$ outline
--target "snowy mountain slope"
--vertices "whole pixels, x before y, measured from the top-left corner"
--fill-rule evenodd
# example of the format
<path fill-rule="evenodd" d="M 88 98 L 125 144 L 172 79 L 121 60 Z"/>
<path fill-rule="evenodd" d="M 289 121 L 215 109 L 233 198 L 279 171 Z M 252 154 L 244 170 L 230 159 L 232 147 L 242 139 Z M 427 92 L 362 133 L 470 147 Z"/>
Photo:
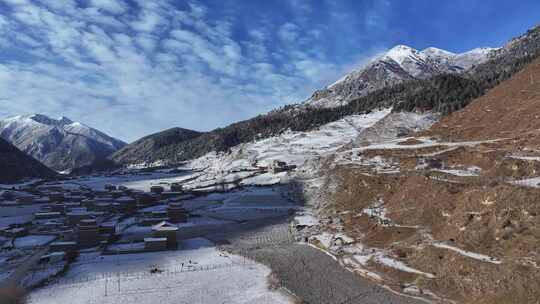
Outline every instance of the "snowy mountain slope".
<path fill-rule="evenodd" d="M 123 147 L 125 143 L 87 126 L 64 117 L 57 120 L 40 114 L 12 117 L 0 121 L 0 136 L 13 144 L 21 150 L 39 160 L 46 165 L 58 171 L 68 170 L 88 164 L 97 159 L 105 157 Z"/>
<path fill-rule="evenodd" d="M 253 169 L 257 166 L 268 166 L 275 160 L 283 161 L 290 165 L 302 166 L 305 162 L 334 152 L 357 137 L 362 130 L 369 127 L 389 114 L 392 109 L 382 109 L 368 114 L 348 116 L 342 119 L 322 126 L 315 130 L 304 132 L 298 132 L 288 131 L 280 135 L 239 145 L 233 148 L 230 153 L 220 153 L 212 152 L 189 163 L 191 167 L 200 169 L 205 168 L 207 172 L 222 173 L 244 169 Z"/>
<path fill-rule="evenodd" d="M 439 119 L 439 115 L 431 113 L 425 113 L 421 114 L 406 112 L 399 112 L 389 114 L 374 124 L 362 130 L 353 142 L 355 146 L 364 145 L 393 140 L 399 137 L 409 136 L 413 133 L 429 128 Z"/>
<path fill-rule="evenodd" d="M 298 177 L 302 179 L 315 179 L 329 168 L 339 163 L 348 162 L 342 156 L 353 147 L 373 144 L 382 141 L 391 141 L 401 136 L 427 128 L 438 119 L 438 115 L 430 113 L 419 114 L 415 113 L 392 113 L 390 107 L 361 115 L 351 115 L 337 121 L 323 125 L 315 130 L 303 132 L 288 131 L 282 134 L 264 139 L 259 139 L 233 147 L 229 152 L 212 152 L 186 163 L 184 169 L 194 169 L 198 172 L 198 176 L 183 184 L 187 190 L 206 185 L 213 189 L 220 189 L 219 183 L 227 183 L 234 188 L 233 181 L 240 181 L 239 185 L 268 185 L 287 182 Z M 269 171 L 261 174 L 260 169 L 270 167 L 274 161 L 279 161 L 296 166 L 296 170 L 289 172 L 275 172 Z"/>
<path fill-rule="evenodd" d="M 429 78 L 435 75 L 447 73 L 460 73 L 469 69 L 473 66 L 486 61 L 494 49 L 490 48 L 477 48 L 465 53 L 457 54 L 431 47 L 421 51 L 402 45 L 398 45 L 375 59 L 366 66 L 352 72 L 324 89 L 316 91 L 304 104 L 315 107 L 334 107 L 346 104 L 352 99 L 362 96 L 370 92 L 408 80 Z"/>

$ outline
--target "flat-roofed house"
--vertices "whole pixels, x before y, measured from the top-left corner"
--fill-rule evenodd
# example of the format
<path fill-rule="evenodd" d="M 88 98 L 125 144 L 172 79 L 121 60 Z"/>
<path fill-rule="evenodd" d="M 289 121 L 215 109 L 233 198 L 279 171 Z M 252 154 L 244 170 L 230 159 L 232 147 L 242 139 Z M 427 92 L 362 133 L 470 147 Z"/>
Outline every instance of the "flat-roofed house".
<path fill-rule="evenodd" d="M 164 221 L 160 223 L 153 226 L 152 227 L 152 233 L 153 237 L 160 238 L 166 238 L 167 242 L 167 249 L 175 249 L 178 247 L 177 240 L 177 233 L 179 228 L 175 225 L 171 223 Z"/>
<path fill-rule="evenodd" d="M 153 237 L 149 238 L 144 238 L 144 247 L 146 251 L 162 251 L 167 250 L 167 238 L 163 237 Z"/>
<path fill-rule="evenodd" d="M 161 186 L 157 186 L 158 185 L 154 186 L 151 186 L 150 189 L 151 192 L 156 194 L 160 194 L 164 192 L 165 188 Z"/>
<path fill-rule="evenodd" d="M 134 212 L 137 208 L 136 200 L 133 198 L 129 196 L 123 196 L 115 199 L 115 203 L 119 207 L 117 207 L 119 211 L 126 212 Z"/>
<path fill-rule="evenodd" d="M 94 219 L 82 219 L 77 226 L 77 234 L 78 244 L 80 248 L 87 248 L 97 246 L 101 242 L 100 231 L 99 227 Z"/>
<path fill-rule="evenodd" d="M 62 217 L 62 214 L 59 212 L 38 212 L 34 214 L 34 219 L 37 220 L 42 220 L 53 219 Z"/>
<path fill-rule="evenodd" d="M 77 243 L 73 241 L 57 241 L 50 244 L 49 245 L 49 251 L 54 252 L 61 252 L 59 251 L 66 252 L 72 252 L 77 250 Z"/>

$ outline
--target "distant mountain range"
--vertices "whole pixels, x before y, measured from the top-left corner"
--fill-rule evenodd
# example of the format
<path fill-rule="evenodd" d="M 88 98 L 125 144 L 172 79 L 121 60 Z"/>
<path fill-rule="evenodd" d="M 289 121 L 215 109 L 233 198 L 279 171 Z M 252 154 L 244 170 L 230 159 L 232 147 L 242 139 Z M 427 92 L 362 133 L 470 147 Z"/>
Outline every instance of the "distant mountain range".
<path fill-rule="evenodd" d="M 66 171 L 89 164 L 99 159 L 103 159 L 126 145 L 126 143 L 111 137 L 97 130 L 78 122 L 73 121 L 65 117 L 55 119 L 39 114 L 12 117 L 4 120 L 0 120 L 0 136 L 14 145 L 22 151 L 40 161 L 47 166 L 57 171 Z"/>
<path fill-rule="evenodd" d="M 475 65 L 485 62 L 496 48 L 479 48 L 460 54 L 456 54 L 433 47 L 420 51 L 404 45 L 398 45 L 375 59 L 364 67 L 355 70 L 324 89 L 316 91 L 304 104 L 316 107 L 335 107 L 344 105 L 354 99 L 365 95 L 370 92 L 403 82 L 418 79 L 426 79 L 440 74 L 459 73 L 466 71 Z"/>
<path fill-rule="evenodd" d="M 0 139 L 0 183 L 12 183 L 24 178 L 46 178 L 55 176 L 56 173 L 38 161 L 24 153 L 8 142 L 1 138 Z"/>
<path fill-rule="evenodd" d="M 286 131 L 309 131 L 351 115 L 365 113 L 382 108 L 392 108 L 394 112 L 436 112 L 444 115 L 463 108 L 471 101 L 510 77 L 540 55 L 540 26 L 508 42 L 503 48 L 480 48 L 461 54 L 456 54 L 436 48 L 430 48 L 420 51 L 401 45 L 394 47 L 368 64 L 354 71 L 332 84 L 316 92 L 305 102 L 287 106 L 253 118 L 203 133 L 179 128 L 175 128 L 149 135 L 128 145 L 93 129 L 65 118 L 56 120 L 42 115 L 20 116 L 0 121 L 0 135 L 25 152 L 58 171 L 86 166 L 81 172 L 92 172 L 94 165 L 101 170 L 117 166 L 158 164 L 169 165 L 196 158 L 213 151 L 224 152 L 242 143 L 260 140 L 281 134 Z"/>
<path fill-rule="evenodd" d="M 339 120 L 349 115 L 366 113 L 381 108 L 392 108 L 394 112 L 436 112 L 444 115 L 463 108 L 472 100 L 479 97 L 520 70 L 540 54 L 540 27 L 536 27 L 521 36 L 511 40 L 501 48 L 478 48 L 462 54 L 456 54 L 436 48 L 428 48 L 421 51 L 402 45 L 396 46 L 364 66 L 350 73 L 334 83 L 316 92 L 307 100 L 301 103 L 284 107 L 265 114 L 191 137 L 173 138 L 159 145 L 146 145 L 144 150 L 130 144 L 111 158 L 119 165 L 132 165 L 173 164 L 199 157 L 213 151 L 222 152 L 240 144 L 260 140 L 278 135 L 288 130 L 295 131 L 309 131 L 331 122 Z M 160 134 L 145 136 L 145 141 Z"/>

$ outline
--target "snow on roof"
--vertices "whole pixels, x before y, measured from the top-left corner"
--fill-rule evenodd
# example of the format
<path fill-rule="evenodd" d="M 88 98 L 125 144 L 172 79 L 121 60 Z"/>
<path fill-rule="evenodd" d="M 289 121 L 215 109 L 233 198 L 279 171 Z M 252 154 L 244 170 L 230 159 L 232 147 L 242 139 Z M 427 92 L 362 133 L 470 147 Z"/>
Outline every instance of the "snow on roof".
<path fill-rule="evenodd" d="M 153 226 L 152 225 L 152 230 L 161 231 L 174 231 L 178 230 L 178 227 L 175 225 L 171 223 L 164 221 L 163 221 L 159 223 Z"/>
<path fill-rule="evenodd" d="M 74 245 L 77 243 L 73 241 L 56 241 L 58 242 L 54 242 L 49 245 L 54 246 L 70 245 Z"/>
<path fill-rule="evenodd" d="M 144 242 L 166 242 L 167 240 L 167 238 L 163 237 L 159 238 L 144 238 Z"/>

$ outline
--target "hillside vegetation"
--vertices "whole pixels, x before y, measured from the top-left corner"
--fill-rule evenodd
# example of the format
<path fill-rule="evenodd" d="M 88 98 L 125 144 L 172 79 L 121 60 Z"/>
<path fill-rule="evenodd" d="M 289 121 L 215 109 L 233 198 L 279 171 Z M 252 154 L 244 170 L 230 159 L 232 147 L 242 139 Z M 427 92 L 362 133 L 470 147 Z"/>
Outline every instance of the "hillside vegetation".
<path fill-rule="evenodd" d="M 0 138 L 0 183 L 11 183 L 16 182 L 22 179 L 31 177 L 35 178 L 42 177 L 52 177 L 56 175 L 56 173 L 38 161 L 24 153 L 3 139 Z"/>

